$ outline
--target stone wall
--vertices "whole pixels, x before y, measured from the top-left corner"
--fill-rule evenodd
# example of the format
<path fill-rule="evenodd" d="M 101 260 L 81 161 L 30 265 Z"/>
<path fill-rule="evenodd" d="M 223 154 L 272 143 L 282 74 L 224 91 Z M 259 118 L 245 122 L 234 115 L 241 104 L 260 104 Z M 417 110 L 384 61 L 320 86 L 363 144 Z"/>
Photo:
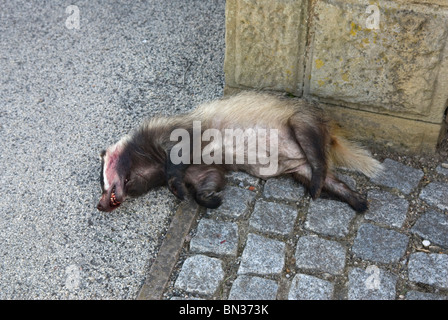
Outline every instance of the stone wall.
<path fill-rule="evenodd" d="M 415 152 L 434 150 L 443 130 L 444 114 L 448 104 L 448 0 L 238 0 L 226 0 L 226 57 L 225 62 L 226 90 L 253 88 L 288 92 L 296 96 L 318 101 L 340 122 L 363 140 L 373 140 L 398 149 Z"/>

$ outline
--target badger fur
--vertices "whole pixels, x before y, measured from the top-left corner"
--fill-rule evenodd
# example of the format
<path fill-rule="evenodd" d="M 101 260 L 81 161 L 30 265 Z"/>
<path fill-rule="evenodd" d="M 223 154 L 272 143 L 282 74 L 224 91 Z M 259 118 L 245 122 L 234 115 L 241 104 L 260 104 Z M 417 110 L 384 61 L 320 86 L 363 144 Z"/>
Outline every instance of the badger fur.
<path fill-rule="evenodd" d="M 184 199 L 186 193 L 191 194 L 198 204 L 210 208 L 217 208 L 222 202 L 220 191 L 225 187 L 225 173 L 229 171 L 243 171 L 263 179 L 288 174 L 306 186 L 313 199 L 318 198 L 322 189 L 346 202 L 359 213 L 367 210 L 367 201 L 364 195 L 350 189 L 346 184 L 337 179 L 333 173 L 334 168 L 343 167 L 361 172 L 369 177 L 376 175 L 381 169 L 381 164 L 370 156 L 369 152 L 343 136 L 339 127 L 325 116 L 322 110 L 302 100 L 284 97 L 272 94 L 256 92 L 244 92 L 233 96 L 202 104 L 190 113 L 171 117 L 158 117 L 146 120 L 140 127 L 101 153 L 102 162 L 101 177 L 102 196 L 96 208 L 102 211 L 111 211 L 119 206 L 128 196 L 133 197 L 141 196 L 153 188 L 165 185 L 179 198 Z M 230 136 L 219 143 L 217 136 L 226 137 L 228 130 L 241 133 L 265 134 L 266 139 L 263 152 L 256 153 L 265 155 L 248 161 L 255 151 L 249 145 L 250 135 L 244 135 L 244 151 L 233 146 L 233 142 L 238 136 Z M 193 140 L 195 123 L 199 123 L 202 139 L 198 142 Z M 181 143 L 176 135 L 173 140 L 173 132 L 188 133 L 189 140 Z M 199 150 L 200 155 L 207 154 L 215 160 L 211 163 L 203 158 L 194 159 L 194 153 Z M 275 165 L 269 171 L 265 160 L 274 155 L 275 150 Z M 215 130 L 216 136 L 205 138 L 209 129 Z M 173 156 L 181 156 L 185 161 L 174 161 Z M 276 132 L 273 137 L 265 133 Z"/>

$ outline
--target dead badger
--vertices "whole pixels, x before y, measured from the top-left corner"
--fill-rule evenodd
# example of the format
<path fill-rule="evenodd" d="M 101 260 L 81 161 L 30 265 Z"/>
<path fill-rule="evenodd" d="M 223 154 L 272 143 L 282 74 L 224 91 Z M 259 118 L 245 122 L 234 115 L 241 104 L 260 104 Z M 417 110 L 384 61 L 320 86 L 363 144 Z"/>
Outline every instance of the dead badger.
<path fill-rule="evenodd" d="M 210 208 L 217 208 L 222 202 L 220 191 L 225 187 L 225 172 L 230 171 L 243 171 L 264 179 L 285 174 L 289 174 L 307 187 L 313 199 L 319 197 L 322 189 L 346 202 L 358 212 L 367 210 L 367 200 L 364 196 L 352 190 L 344 183 L 338 180 L 331 171 L 336 167 L 343 167 L 360 171 L 371 178 L 381 170 L 381 164 L 370 156 L 369 152 L 343 137 L 337 125 L 325 118 L 321 110 L 303 101 L 265 93 L 246 92 L 203 104 L 188 114 L 170 117 L 159 117 L 147 120 L 139 128 L 102 152 L 101 186 L 102 195 L 97 207 L 100 211 L 111 211 L 119 207 L 128 196 L 133 197 L 141 196 L 153 188 L 165 185 L 179 198 L 183 200 L 186 193 L 190 193 L 198 204 Z"/>

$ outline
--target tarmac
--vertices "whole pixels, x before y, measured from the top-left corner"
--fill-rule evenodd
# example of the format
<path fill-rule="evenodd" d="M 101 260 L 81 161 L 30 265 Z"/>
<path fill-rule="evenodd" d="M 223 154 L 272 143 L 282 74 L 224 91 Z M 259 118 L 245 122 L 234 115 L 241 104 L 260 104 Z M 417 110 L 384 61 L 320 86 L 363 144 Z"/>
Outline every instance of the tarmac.
<path fill-rule="evenodd" d="M 145 279 L 149 267 L 157 255 L 162 239 L 180 202 L 164 188 L 152 191 L 145 197 L 130 201 L 118 211 L 107 214 L 99 212 L 96 207 L 101 192 L 99 180 L 100 166 L 99 155 L 102 150 L 138 125 L 144 118 L 159 114 L 170 115 L 188 111 L 199 103 L 222 96 L 224 83 L 223 67 L 224 55 L 224 1 L 78 1 L 74 2 L 13 0 L 0 3 L 0 183 L 0 299 L 135 299 Z M 68 6 L 76 5 L 77 11 Z"/>
<path fill-rule="evenodd" d="M 112 213 L 100 213 L 95 207 L 100 195 L 98 155 L 102 149 L 113 143 L 147 117 L 157 114 L 170 115 L 188 111 L 201 102 L 222 96 L 224 85 L 224 1 L 178 0 L 174 1 L 112 1 L 102 2 L 76 1 L 76 9 L 64 3 L 32 1 L 2 1 L 0 13 L 0 173 L 0 299 L 184 299 L 225 300 L 242 299 L 361 300 L 448 299 L 448 171 L 445 152 L 440 156 L 423 155 L 414 157 L 397 154 L 378 147 L 373 148 L 374 156 L 385 164 L 385 174 L 373 180 L 349 171 L 339 171 L 340 179 L 368 196 L 370 208 L 365 214 L 357 214 L 345 204 L 325 195 L 313 201 L 303 187 L 287 177 L 263 181 L 243 173 L 229 174 L 222 207 L 209 211 L 189 201 L 180 202 L 164 188 L 152 191 L 145 196 L 128 202 Z"/>

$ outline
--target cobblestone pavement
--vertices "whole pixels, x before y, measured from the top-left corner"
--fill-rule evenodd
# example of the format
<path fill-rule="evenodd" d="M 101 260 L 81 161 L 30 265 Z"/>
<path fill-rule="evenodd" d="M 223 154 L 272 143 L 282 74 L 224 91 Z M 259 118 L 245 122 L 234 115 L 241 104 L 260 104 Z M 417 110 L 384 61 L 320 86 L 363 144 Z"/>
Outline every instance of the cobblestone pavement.
<path fill-rule="evenodd" d="M 441 165 L 429 170 L 414 168 L 386 157 L 383 163 L 386 169 L 381 176 L 372 180 L 352 172 L 340 172 L 339 177 L 352 187 L 367 193 L 371 208 L 364 214 L 357 214 L 346 204 L 325 196 L 313 202 L 303 187 L 288 177 L 283 177 L 262 181 L 243 173 L 232 173 L 225 191 L 223 206 L 214 210 L 204 210 L 200 213 L 196 226 L 191 230 L 163 298 L 168 299 L 339 299 L 441 299 L 448 300 L 448 169 Z"/>

